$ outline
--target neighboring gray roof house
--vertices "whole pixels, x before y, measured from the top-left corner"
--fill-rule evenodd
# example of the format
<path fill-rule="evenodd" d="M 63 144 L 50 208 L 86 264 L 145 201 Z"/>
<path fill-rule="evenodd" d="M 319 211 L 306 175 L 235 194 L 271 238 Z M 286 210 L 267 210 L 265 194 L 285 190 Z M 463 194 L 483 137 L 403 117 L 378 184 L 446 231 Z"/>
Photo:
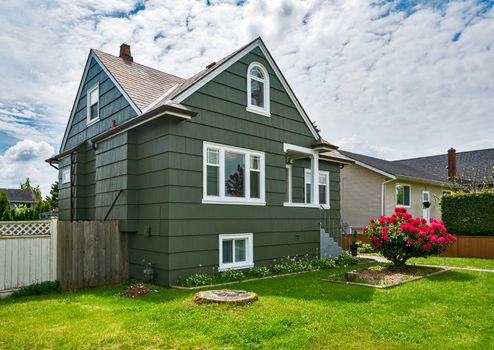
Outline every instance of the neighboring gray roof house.
<path fill-rule="evenodd" d="M 364 155 L 346 151 L 339 150 L 340 153 L 349 158 L 354 160 L 357 164 L 361 165 L 363 164 L 371 167 L 384 173 L 390 177 L 398 177 L 404 179 L 417 180 L 423 182 L 430 182 L 438 184 L 444 184 L 448 180 L 426 171 L 408 165 Z"/>
<path fill-rule="evenodd" d="M 28 208 L 34 207 L 37 202 L 39 201 L 37 196 L 35 192 L 31 190 L 17 189 L 4 189 L 0 188 L 0 192 L 5 192 L 10 203 L 11 208 L 18 207 L 25 204 Z"/>
<path fill-rule="evenodd" d="M 399 165 L 408 166 L 418 170 L 426 172 L 445 181 L 452 177 L 456 177 L 461 181 L 468 181 L 469 178 L 476 178 L 477 181 L 481 180 L 490 183 L 494 183 L 494 174 L 493 170 L 494 162 L 494 148 L 462 152 L 457 152 L 452 147 L 447 154 L 407 159 L 393 161 L 392 163 Z"/>

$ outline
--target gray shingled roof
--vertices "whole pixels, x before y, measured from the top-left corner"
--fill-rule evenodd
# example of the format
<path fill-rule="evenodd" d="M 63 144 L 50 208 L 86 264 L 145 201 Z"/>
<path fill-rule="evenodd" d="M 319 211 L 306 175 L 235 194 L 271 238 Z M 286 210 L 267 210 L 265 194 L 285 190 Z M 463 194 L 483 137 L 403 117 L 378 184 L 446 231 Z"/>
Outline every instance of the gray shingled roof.
<path fill-rule="evenodd" d="M 0 188 L 0 192 L 5 192 L 10 203 L 34 203 L 38 201 L 36 194 L 32 191 L 30 190 L 16 189 L 6 189 Z"/>
<path fill-rule="evenodd" d="M 489 149 L 461 152 L 456 152 L 457 164 L 457 176 L 460 178 L 465 178 L 467 179 L 473 175 L 482 178 L 485 176 L 488 182 L 494 182 L 494 174 L 491 167 L 494 166 L 494 148 Z M 447 180 L 448 174 L 448 158 L 447 154 L 440 155 L 392 161 L 396 164 L 409 166 L 429 173 L 444 180 Z"/>
<path fill-rule="evenodd" d="M 129 96 L 134 103 L 138 106 L 141 111 L 157 100 L 172 89 L 182 84 L 187 80 L 177 76 L 154 69 L 138 63 L 134 62 L 94 49 L 92 50 Z"/>
<path fill-rule="evenodd" d="M 358 162 L 363 163 L 377 169 L 394 176 L 398 177 L 414 179 L 421 181 L 430 181 L 443 183 L 447 181 L 440 177 L 420 169 L 417 169 L 407 165 L 372 157 L 364 155 L 346 151 L 339 150 L 339 152 L 348 157 Z"/>

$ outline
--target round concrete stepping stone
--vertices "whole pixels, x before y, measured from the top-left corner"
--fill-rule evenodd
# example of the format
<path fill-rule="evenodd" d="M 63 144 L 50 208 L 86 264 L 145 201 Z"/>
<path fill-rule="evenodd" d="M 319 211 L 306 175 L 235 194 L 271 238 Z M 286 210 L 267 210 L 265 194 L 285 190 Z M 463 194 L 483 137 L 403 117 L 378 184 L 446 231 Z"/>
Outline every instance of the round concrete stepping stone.
<path fill-rule="evenodd" d="M 210 290 L 208 291 L 202 291 L 195 294 L 194 300 L 197 304 L 204 303 L 235 303 L 244 304 L 257 301 L 258 297 L 256 293 L 246 291 L 242 290 Z"/>

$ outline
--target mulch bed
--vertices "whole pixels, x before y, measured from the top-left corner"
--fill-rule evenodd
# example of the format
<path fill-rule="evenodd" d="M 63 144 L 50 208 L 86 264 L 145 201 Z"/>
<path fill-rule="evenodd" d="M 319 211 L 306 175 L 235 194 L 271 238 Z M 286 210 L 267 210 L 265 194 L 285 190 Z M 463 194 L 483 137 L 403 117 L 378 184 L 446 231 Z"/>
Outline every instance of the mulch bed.
<path fill-rule="evenodd" d="M 142 283 L 137 283 L 132 285 L 127 289 L 127 291 L 120 293 L 116 295 L 117 297 L 136 298 L 141 297 L 143 296 L 158 291 L 150 289 L 146 284 Z"/>
<path fill-rule="evenodd" d="M 401 270 L 397 270 L 388 265 L 359 270 L 355 270 L 339 275 L 334 275 L 330 276 L 330 279 L 324 279 L 324 280 L 336 283 L 340 283 L 357 285 L 380 288 L 387 288 L 399 285 L 404 283 L 414 281 L 426 277 L 446 272 L 448 271 L 447 269 L 434 267 L 408 266 Z"/>

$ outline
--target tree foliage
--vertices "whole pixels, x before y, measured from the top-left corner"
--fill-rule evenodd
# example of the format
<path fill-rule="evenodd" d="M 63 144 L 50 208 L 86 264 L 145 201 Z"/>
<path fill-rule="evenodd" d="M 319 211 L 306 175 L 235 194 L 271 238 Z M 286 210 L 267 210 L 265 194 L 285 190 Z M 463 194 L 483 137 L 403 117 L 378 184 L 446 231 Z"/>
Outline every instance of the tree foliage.
<path fill-rule="evenodd" d="M 455 237 L 448 233 L 442 221 L 431 218 L 429 226 L 426 219 L 422 218 L 414 218 L 409 214 L 405 208 L 395 208 L 395 214 L 389 217 L 381 216 L 378 220 L 371 219 L 368 227 L 364 227 L 364 232 L 369 234 L 370 241 L 374 248 L 393 263 L 396 267 L 401 268 L 405 266 L 408 259 L 414 257 L 424 257 L 439 254 L 447 250 L 448 246 L 457 240 Z"/>

